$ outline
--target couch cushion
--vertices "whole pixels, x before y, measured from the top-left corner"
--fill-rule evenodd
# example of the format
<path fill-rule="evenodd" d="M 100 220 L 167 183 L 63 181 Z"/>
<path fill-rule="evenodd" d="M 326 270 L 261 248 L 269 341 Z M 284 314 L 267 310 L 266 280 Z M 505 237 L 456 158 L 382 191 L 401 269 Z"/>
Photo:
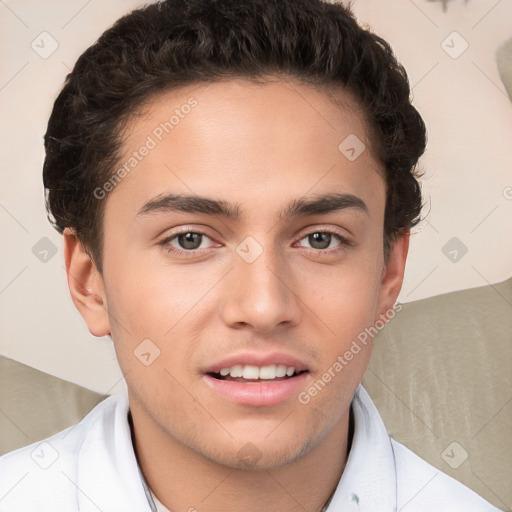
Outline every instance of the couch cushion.
<path fill-rule="evenodd" d="M 407 304 L 375 338 L 372 358 L 363 383 L 378 408 L 391 435 L 433 465 L 457 479 L 500 508 L 512 509 L 512 442 L 510 434 L 512 425 L 512 278 L 502 283 L 440 295 Z"/>
<path fill-rule="evenodd" d="M 0 454 L 2 454 L 45 438 L 67 427 L 76 423 L 90 411 L 104 396 L 69 382 L 62 380 L 10 359 L 0 356 Z"/>

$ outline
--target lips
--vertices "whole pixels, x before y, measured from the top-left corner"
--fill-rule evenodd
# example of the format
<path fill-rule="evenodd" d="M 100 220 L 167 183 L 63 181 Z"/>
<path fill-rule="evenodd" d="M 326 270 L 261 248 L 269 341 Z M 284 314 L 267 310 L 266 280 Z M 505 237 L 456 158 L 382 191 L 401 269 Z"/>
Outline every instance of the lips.
<path fill-rule="evenodd" d="M 240 405 L 259 406 L 257 407 L 276 405 L 289 399 L 302 388 L 309 373 L 306 363 L 295 357 L 288 354 L 274 352 L 266 354 L 245 352 L 231 355 L 210 365 L 204 369 L 203 380 L 217 396 Z"/>

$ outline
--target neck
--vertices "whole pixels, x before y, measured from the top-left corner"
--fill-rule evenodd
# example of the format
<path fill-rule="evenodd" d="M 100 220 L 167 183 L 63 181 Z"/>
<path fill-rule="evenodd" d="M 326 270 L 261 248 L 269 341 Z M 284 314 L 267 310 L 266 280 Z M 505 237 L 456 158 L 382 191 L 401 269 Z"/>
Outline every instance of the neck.
<path fill-rule="evenodd" d="M 210 512 L 233 510 L 243 510 L 249 512 L 259 512 L 263 509 L 281 511 L 320 512 L 334 492 L 344 470 L 352 436 L 352 423 L 349 410 L 320 443 L 311 451 L 287 465 L 267 470 L 244 470 L 219 464 L 201 455 L 178 442 L 146 419 L 143 415 L 132 414 L 132 432 L 135 450 L 141 470 L 149 487 L 161 503 L 171 511 Z"/>

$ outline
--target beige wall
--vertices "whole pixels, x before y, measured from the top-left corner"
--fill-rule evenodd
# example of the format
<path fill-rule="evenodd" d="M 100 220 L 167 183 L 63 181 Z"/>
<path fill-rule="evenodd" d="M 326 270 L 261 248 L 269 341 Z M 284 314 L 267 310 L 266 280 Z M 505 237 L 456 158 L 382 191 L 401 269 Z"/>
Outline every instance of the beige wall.
<path fill-rule="evenodd" d="M 430 213 L 412 237 L 409 261 L 400 301 L 406 302 L 446 292 L 502 281 L 512 274 L 512 106 L 499 77 L 495 59 L 496 49 L 512 35 L 512 3 L 490 0 L 446 1 L 447 11 L 443 12 L 442 1 L 410 0 L 354 0 L 353 5 L 359 19 L 390 41 L 407 70 L 414 88 L 414 101 L 424 117 L 429 129 L 429 148 L 421 163 L 425 171 L 423 186 Z M 0 353 L 44 371 L 101 392 L 111 392 L 124 388 L 109 338 L 97 340 L 89 334 L 70 300 L 64 273 L 60 237 L 46 221 L 41 180 L 42 138 L 53 101 L 66 74 L 82 51 L 111 23 L 123 13 L 140 3 L 132 0 L 46 0 L 12 0 L 0 4 L 0 96 L 2 156 L 0 160 L 0 228 L 2 237 L 0 275 Z M 443 246 L 455 236 L 467 247 L 467 253 L 455 264 L 443 252 Z M 33 253 L 46 236 L 59 251 L 44 264 Z M 41 58 L 31 47 L 32 41 L 39 52 L 50 51 L 53 41 L 41 32 L 48 32 L 59 46 L 49 58 Z M 458 32 L 469 46 L 458 58 L 452 58 L 466 45 L 453 31 Z"/>

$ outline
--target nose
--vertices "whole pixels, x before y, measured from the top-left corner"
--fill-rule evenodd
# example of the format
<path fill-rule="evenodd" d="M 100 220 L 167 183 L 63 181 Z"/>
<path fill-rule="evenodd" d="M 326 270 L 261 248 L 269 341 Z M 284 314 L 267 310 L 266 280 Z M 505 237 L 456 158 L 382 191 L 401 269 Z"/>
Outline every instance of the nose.
<path fill-rule="evenodd" d="M 221 311 L 221 317 L 225 324 L 233 328 L 251 327 L 255 332 L 266 333 L 285 326 L 290 327 L 298 324 L 301 316 L 300 299 L 295 290 L 292 273 L 287 262 L 273 251 L 265 249 L 257 259 L 251 262 L 246 261 L 234 253 L 234 267 L 225 283 L 224 295 L 225 299 L 222 304 Z"/>

